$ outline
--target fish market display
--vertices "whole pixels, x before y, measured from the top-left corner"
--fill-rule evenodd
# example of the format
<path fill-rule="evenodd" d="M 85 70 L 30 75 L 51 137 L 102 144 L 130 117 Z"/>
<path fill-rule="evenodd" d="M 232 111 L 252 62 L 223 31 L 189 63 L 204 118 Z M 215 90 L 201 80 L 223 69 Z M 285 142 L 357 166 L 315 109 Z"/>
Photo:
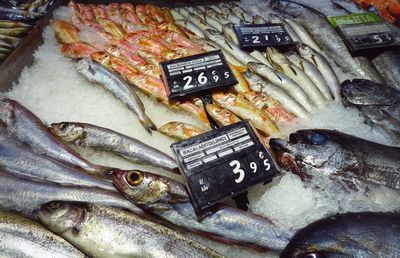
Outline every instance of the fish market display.
<path fill-rule="evenodd" d="M 210 249 L 166 227 L 144 219 L 131 213 L 116 209 L 92 205 L 79 205 L 67 203 L 55 203 L 53 202 L 43 207 L 38 214 L 41 222 L 47 226 L 50 230 L 64 238 L 90 257 L 216 257 L 224 257 Z"/>
<path fill-rule="evenodd" d="M 39 18 L 43 16 L 54 3 L 54 0 L 42 0 L 18 1 L 7 0 L 0 2 L 0 63 L 6 59 L 7 57 L 24 37 Z"/>
<path fill-rule="evenodd" d="M 71 257 L 239 257 L 335 257 L 344 255 L 355 257 L 391 257 L 397 254 L 400 242 L 396 235 L 400 197 L 400 101 L 397 50 L 386 51 L 371 60 L 361 56 L 353 57 L 336 31 L 327 21 L 327 16 L 365 12 L 362 8 L 350 0 L 308 1 L 302 0 L 243 0 L 189 5 L 174 3 L 175 8 L 128 2 L 100 4 L 93 1 L 71 2 L 54 10 L 50 25 L 43 29 L 43 42 L 33 54 L 34 61 L 0 97 L 0 226 L 15 216 L 23 215 L 43 224 L 43 236 L 25 235 L 21 238 L 38 253 L 28 253 L 32 257 L 43 257 L 41 237 L 58 235 L 47 252 L 64 248 L 59 236 L 73 246 L 64 252 Z M 172 157 L 171 144 L 243 120 L 249 121 L 272 158 L 279 162 L 279 172 L 272 181 L 246 188 L 248 203 L 246 211 L 235 207 L 238 196 L 228 197 L 201 214 L 197 213 L 176 161 Z M 211 91 L 206 95 L 193 95 L 171 101 L 160 63 L 220 49 L 237 83 Z M 0 59 L 6 57 L 37 20 L 55 2 L 43 0 L 14 0 L 0 2 Z M 261 26 L 267 23 L 280 23 L 293 40 L 292 46 L 270 45 L 254 49 L 241 48 L 235 29 L 241 24 Z M 6 240 L 6 250 L 15 257 L 20 255 L 20 247 Z M 254 171 L 252 155 L 245 155 L 239 159 L 246 159 Z M 1 233 L 0 237 L 14 239 L 14 235 Z M 238 172 L 232 167 L 220 173 Z M 21 218 L 20 224 L 35 223 Z M 230 162 L 218 153 L 221 162 Z"/>
<path fill-rule="evenodd" d="M 399 240 L 400 218 L 398 214 L 390 213 L 382 213 L 364 212 L 362 213 L 354 213 L 338 214 L 315 222 L 297 232 L 291 241 L 282 253 L 280 257 L 284 258 L 289 257 L 295 258 L 306 257 L 324 257 L 328 258 L 333 257 L 396 257 L 400 251 L 398 246 Z"/>
<path fill-rule="evenodd" d="M 382 145 L 342 133 L 336 131 L 322 130 L 301 130 L 291 134 L 288 141 L 277 139 L 271 139 L 270 144 L 278 156 L 278 160 L 281 164 L 281 166 L 289 168 L 293 173 L 297 174 L 305 180 L 309 179 L 314 176 L 318 177 L 323 176 L 335 180 L 341 180 L 350 188 L 356 188 L 360 185 L 360 181 L 385 185 L 396 189 L 400 189 L 400 148 Z"/>
<path fill-rule="evenodd" d="M 356 107 L 360 112 L 368 125 L 371 125 L 374 130 L 379 130 L 381 134 L 386 134 L 396 146 L 400 146 L 400 91 L 393 88 L 366 80 L 355 80 L 351 81 L 347 81 L 343 82 L 341 88 L 344 104 Z"/>
<path fill-rule="evenodd" d="M 82 257 L 82 258 L 86 256 L 62 238 L 50 232 L 46 228 L 35 222 L 16 214 L 3 211 L 0 211 L 0 249 L 3 257 Z"/>

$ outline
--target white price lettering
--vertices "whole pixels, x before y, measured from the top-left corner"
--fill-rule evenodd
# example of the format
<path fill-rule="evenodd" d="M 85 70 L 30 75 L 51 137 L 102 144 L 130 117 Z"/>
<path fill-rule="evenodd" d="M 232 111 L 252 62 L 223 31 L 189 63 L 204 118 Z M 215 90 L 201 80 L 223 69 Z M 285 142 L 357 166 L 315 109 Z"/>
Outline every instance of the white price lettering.
<path fill-rule="evenodd" d="M 188 89 L 193 87 L 195 86 L 190 84 L 192 81 L 192 77 L 188 75 L 189 76 L 186 76 L 182 79 L 187 82 L 185 84 L 183 87 L 183 89 Z"/>
<path fill-rule="evenodd" d="M 208 80 L 206 76 L 204 76 L 204 72 L 201 72 L 198 77 L 198 82 L 201 84 L 199 85 L 203 85 L 206 84 Z"/>
<path fill-rule="evenodd" d="M 271 163 L 270 165 L 268 158 L 265 158 L 264 154 L 261 150 L 259 153 L 259 158 L 263 160 L 263 163 L 266 171 L 269 171 L 271 167 Z"/>
<path fill-rule="evenodd" d="M 275 35 L 275 38 L 277 42 L 280 42 L 281 40 L 282 39 L 278 36 L 280 35 Z"/>
<path fill-rule="evenodd" d="M 253 173 L 256 173 L 257 169 L 257 164 L 255 162 L 251 162 L 250 165 L 250 167 L 253 171 Z"/>
<path fill-rule="evenodd" d="M 240 162 L 236 160 L 234 160 L 230 162 L 229 165 L 234 168 L 233 171 L 234 175 L 235 174 L 239 173 L 239 177 L 235 179 L 236 184 L 237 183 L 241 183 L 243 180 L 245 176 L 245 174 L 244 170 L 240 168 Z"/>
<path fill-rule="evenodd" d="M 259 43 L 261 43 L 259 39 L 259 36 L 252 36 L 253 41 L 252 41 L 254 44 Z"/>
<path fill-rule="evenodd" d="M 214 75 L 213 78 L 213 79 L 216 83 L 219 79 L 219 76 L 218 75 Z"/>
<path fill-rule="evenodd" d="M 224 75 L 225 78 L 229 78 L 230 76 L 229 72 L 225 72 Z"/>
<path fill-rule="evenodd" d="M 265 40 L 268 41 L 269 41 L 269 35 L 265 35 Z"/>
<path fill-rule="evenodd" d="M 373 35 L 373 39 L 377 40 L 375 42 L 378 44 L 383 43 L 383 41 L 380 35 Z"/>

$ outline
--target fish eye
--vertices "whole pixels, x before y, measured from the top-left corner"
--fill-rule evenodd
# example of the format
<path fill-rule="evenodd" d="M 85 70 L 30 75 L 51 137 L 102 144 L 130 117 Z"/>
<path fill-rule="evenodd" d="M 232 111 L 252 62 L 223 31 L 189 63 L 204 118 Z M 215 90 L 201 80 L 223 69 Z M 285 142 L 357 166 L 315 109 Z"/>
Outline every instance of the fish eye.
<path fill-rule="evenodd" d="M 315 253 L 310 253 L 306 254 L 302 257 L 305 258 L 325 258 L 325 256 L 321 254 Z"/>
<path fill-rule="evenodd" d="M 307 136 L 308 142 L 315 145 L 320 145 L 324 144 L 327 140 L 327 137 L 325 135 L 318 133 L 313 132 Z"/>
<path fill-rule="evenodd" d="M 61 206 L 59 202 L 51 202 L 50 205 L 51 210 L 52 209 L 57 209 L 61 207 L 59 206 Z"/>
<path fill-rule="evenodd" d="M 136 186 L 140 184 L 143 180 L 143 177 L 144 179 L 143 173 L 136 171 L 131 171 L 127 173 L 126 178 L 127 181 L 129 185 L 134 186 Z"/>

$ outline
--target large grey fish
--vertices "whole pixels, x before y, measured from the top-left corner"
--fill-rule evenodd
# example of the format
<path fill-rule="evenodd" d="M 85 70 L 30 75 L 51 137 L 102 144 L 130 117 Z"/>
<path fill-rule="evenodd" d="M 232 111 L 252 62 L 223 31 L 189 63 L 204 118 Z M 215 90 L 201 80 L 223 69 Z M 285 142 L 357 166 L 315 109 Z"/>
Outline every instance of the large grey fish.
<path fill-rule="evenodd" d="M 33 212 L 39 208 L 44 204 L 53 201 L 63 201 L 76 202 L 93 203 L 101 205 L 110 206 L 127 209 L 137 214 L 143 214 L 142 210 L 119 194 L 105 190 L 92 187 L 64 186 L 58 184 L 34 180 L 27 178 L 13 175 L 0 171 L 0 209 L 15 211 L 30 216 L 34 216 Z"/>
<path fill-rule="evenodd" d="M 105 258 L 112 257 L 166 257 L 170 258 L 193 257 L 203 258 L 207 257 L 222 258 L 223 256 L 200 244 L 166 227 L 133 214 L 122 210 L 94 205 L 82 205 L 66 203 L 53 203 L 44 206 L 39 212 L 38 216 L 41 222 L 47 226 L 50 230 L 67 240 L 79 249 L 91 257 Z"/>
<path fill-rule="evenodd" d="M 287 232 L 269 220 L 260 216 L 232 207 L 221 205 L 213 209 L 211 213 L 200 220 L 198 220 L 196 213 L 184 186 L 178 182 L 164 177 L 145 172 L 134 170 L 136 171 L 114 171 L 112 175 L 114 183 L 121 192 L 130 200 L 147 211 L 152 213 L 178 226 L 218 241 L 246 246 L 259 250 L 268 250 L 280 251 L 285 247 L 293 233 Z"/>
<path fill-rule="evenodd" d="M 62 238 L 52 233 L 44 227 L 36 222 L 16 214 L 4 211 L 0 211 L 0 243 L 1 257 L 7 257 L 14 258 L 18 257 L 33 258 L 37 257 L 56 258 L 72 258 L 87 257 L 65 240 Z"/>
<path fill-rule="evenodd" d="M 289 135 L 289 141 L 274 138 L 270 140 L 270 145 L 277 157 L 278 162 L 283 168 L 287 168 L 304 179 L 308 179 L 313 176 L 320 177 L 327 177 L 341 182 L 350 189 L 357 189 L 363 183 L 374 183 L 391 187 L 400 190 L 400 148 L 387 146 L 372 142 L 336 131 L 319 129 L 312 130 L 300 130 Z"/>
<path fill-rule="evenodd" d="M 36 152 L 50 157 L 70 165 L 81 168 L 91 174 L 101 175 L 105 171 L 108 169 L 97 165 L 95 165 L 84 159 L 75 151 L 63 143 L 56 137 L 50 133 L 39 118 L 25 107 L 16 101 L 6 98 L 2 98 L 0 95 L 0 120 L 6 124 L 8 130 L 12 135 L 14 137 L 28 145 Z"/>
<path fill-rule="evenodd" d="M 135 113 L 143 127 L 151 134 L 151 130 L 158 130 L 154 124 L 151 120 L 145 113 L 145 109 L 143 104 L 131 86 L 128 84 L 116 74 L 98 63 L 87 58 L 84 58 L 77 62 L 75 66 L 77 71 L 87 79 L 92 82 L 97 83 L 101 85 L 108 91 L 115 95 L 117 99 L 123 102 L 129 110 Z"/>
<path fill-rule="evenodd" d="M 166 154 L 138 140 L 109 129 L 90 124 L 69 122 L 64 122 L 60 123 L 53 123 L 51 126 L 50 131 L 61 138 L 66 142 L 71 142 L 78 145 L 85 146 L 104 151 L 109 151 L 115 154 L 123 157 L 134 162 L 142 163 L 160 167 L 176 172 L 178 166 L 175 160 Z"/>
<path fill-rule="evenodd" d="M 365 258 L 388 257 L 398 257 L 400 252 L 400 215 L 395 213 L 371 212 L 362 212 L 358 213 L 351 213 L 339 214 L 314 222 L 302 229 L 298 231 L 285 249 L 281 254 L 280 258 L 335 258 L 342 257 Z"/>
<path fill-rule="evenodd" d="M 382 84 L 378 84 L 367 80 L 356 79 L 352 81 L 347 80 L 341 84 L 341 92 L 344 105 L 356 107 L 361 113 L 365 120 L 365 122 L 373 128 L 375 132 L 383 134 L 392 140 L 396 144 L 400 146 L 400 91 Z"/>
<path fill-rule="evenodd" d="M 293 18 L 303 26 L 311 33 L 318 44 L 331 59 L 335 61 L 345 72 L 350 73 L 359 78 L 370 79 L 379 82 L 383 81 L 380 74 L 367 58 L 363 57 L 351 57 L 350 53 L 341 38 L 332 26 L 327 21 L 326 17 L 321 14 L 303 6 L 288 0 L 271 0 L 271 6 L 275 11 L 286 15 Z"/>
<path fill-rule="evenodd" d="M 384 80 L 386 84 L 390 86 L 399 90 L 400 90 L 400 51 L 386 51 L 378 56 L 372 60 L 372 62 L 380 73 L 381 73 Z"/>
<path fill-rule="evenodd" d="M 115 187 L 109 182 L 96 178 L 90 176 L 77 169 L 68 166 L 60 162 L 32 152 L 28 147 L 15 139 L 8 136 L 7 130 L 2 122 L 0 122 L 0 166 L 10 173 L 22 175 L 28 177 L 61 184 L 91 187 L 96 187 L 111 191 L 116 191 Z"/>

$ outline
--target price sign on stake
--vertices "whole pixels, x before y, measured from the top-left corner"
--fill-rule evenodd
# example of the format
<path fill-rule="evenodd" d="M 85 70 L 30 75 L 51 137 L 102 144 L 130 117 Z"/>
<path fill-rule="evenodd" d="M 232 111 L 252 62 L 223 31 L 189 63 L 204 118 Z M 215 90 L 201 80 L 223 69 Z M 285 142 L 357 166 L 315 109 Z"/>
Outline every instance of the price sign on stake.
<path fill-rule="evenodd" d="M 287 47 L 294 44 L 293 40 L 291 38 L 287 32 L 283 24 L 252 24 L 236 25 L 234 26 L 237 37 L 238 37 L 241 48 L 252 48 L 250 49 L 259 48 L 264 48 L 269 46 L 280 47 Z"/>
<path fill-rule="evenodd" d="M 166 86 L 167 94 L 170 99 L 176 99 L 188 96 L 189 95 L 196 95 L 203 94 L 220 87 L 230 86 L 236 84 L 237 82 L 224 57 L 222 51 L 219 50 L 168 61 L 160 63 L 164 82 Z"/>
<path fill-rule="evenodd" d="M 339 25 L 337 28 L 349 50 L 355 55 L 364 54 L 368 55 L 371 50 L 380 51 L 387 50 L 400 47 L 400 29 L 393 25 L 386 22 L 373 22 L 369 23 L 353 24 L 349 24 Z"/>
<path fill-rule="evenodd" d="M 265 147 L 260 141 L 255 131 L 248 121 L 242 121 L 235 124 L 231 125 L 215 130 L 172 144 L 171 148 L 179 163 L 181 172 L 185 179 L 196 211 L 201 211 L 213 205 L 222 199 L 242 192 L 246 190 L 251 186 L 255 184 L 270 181 L 278 172 L 276 165 Z"/>

